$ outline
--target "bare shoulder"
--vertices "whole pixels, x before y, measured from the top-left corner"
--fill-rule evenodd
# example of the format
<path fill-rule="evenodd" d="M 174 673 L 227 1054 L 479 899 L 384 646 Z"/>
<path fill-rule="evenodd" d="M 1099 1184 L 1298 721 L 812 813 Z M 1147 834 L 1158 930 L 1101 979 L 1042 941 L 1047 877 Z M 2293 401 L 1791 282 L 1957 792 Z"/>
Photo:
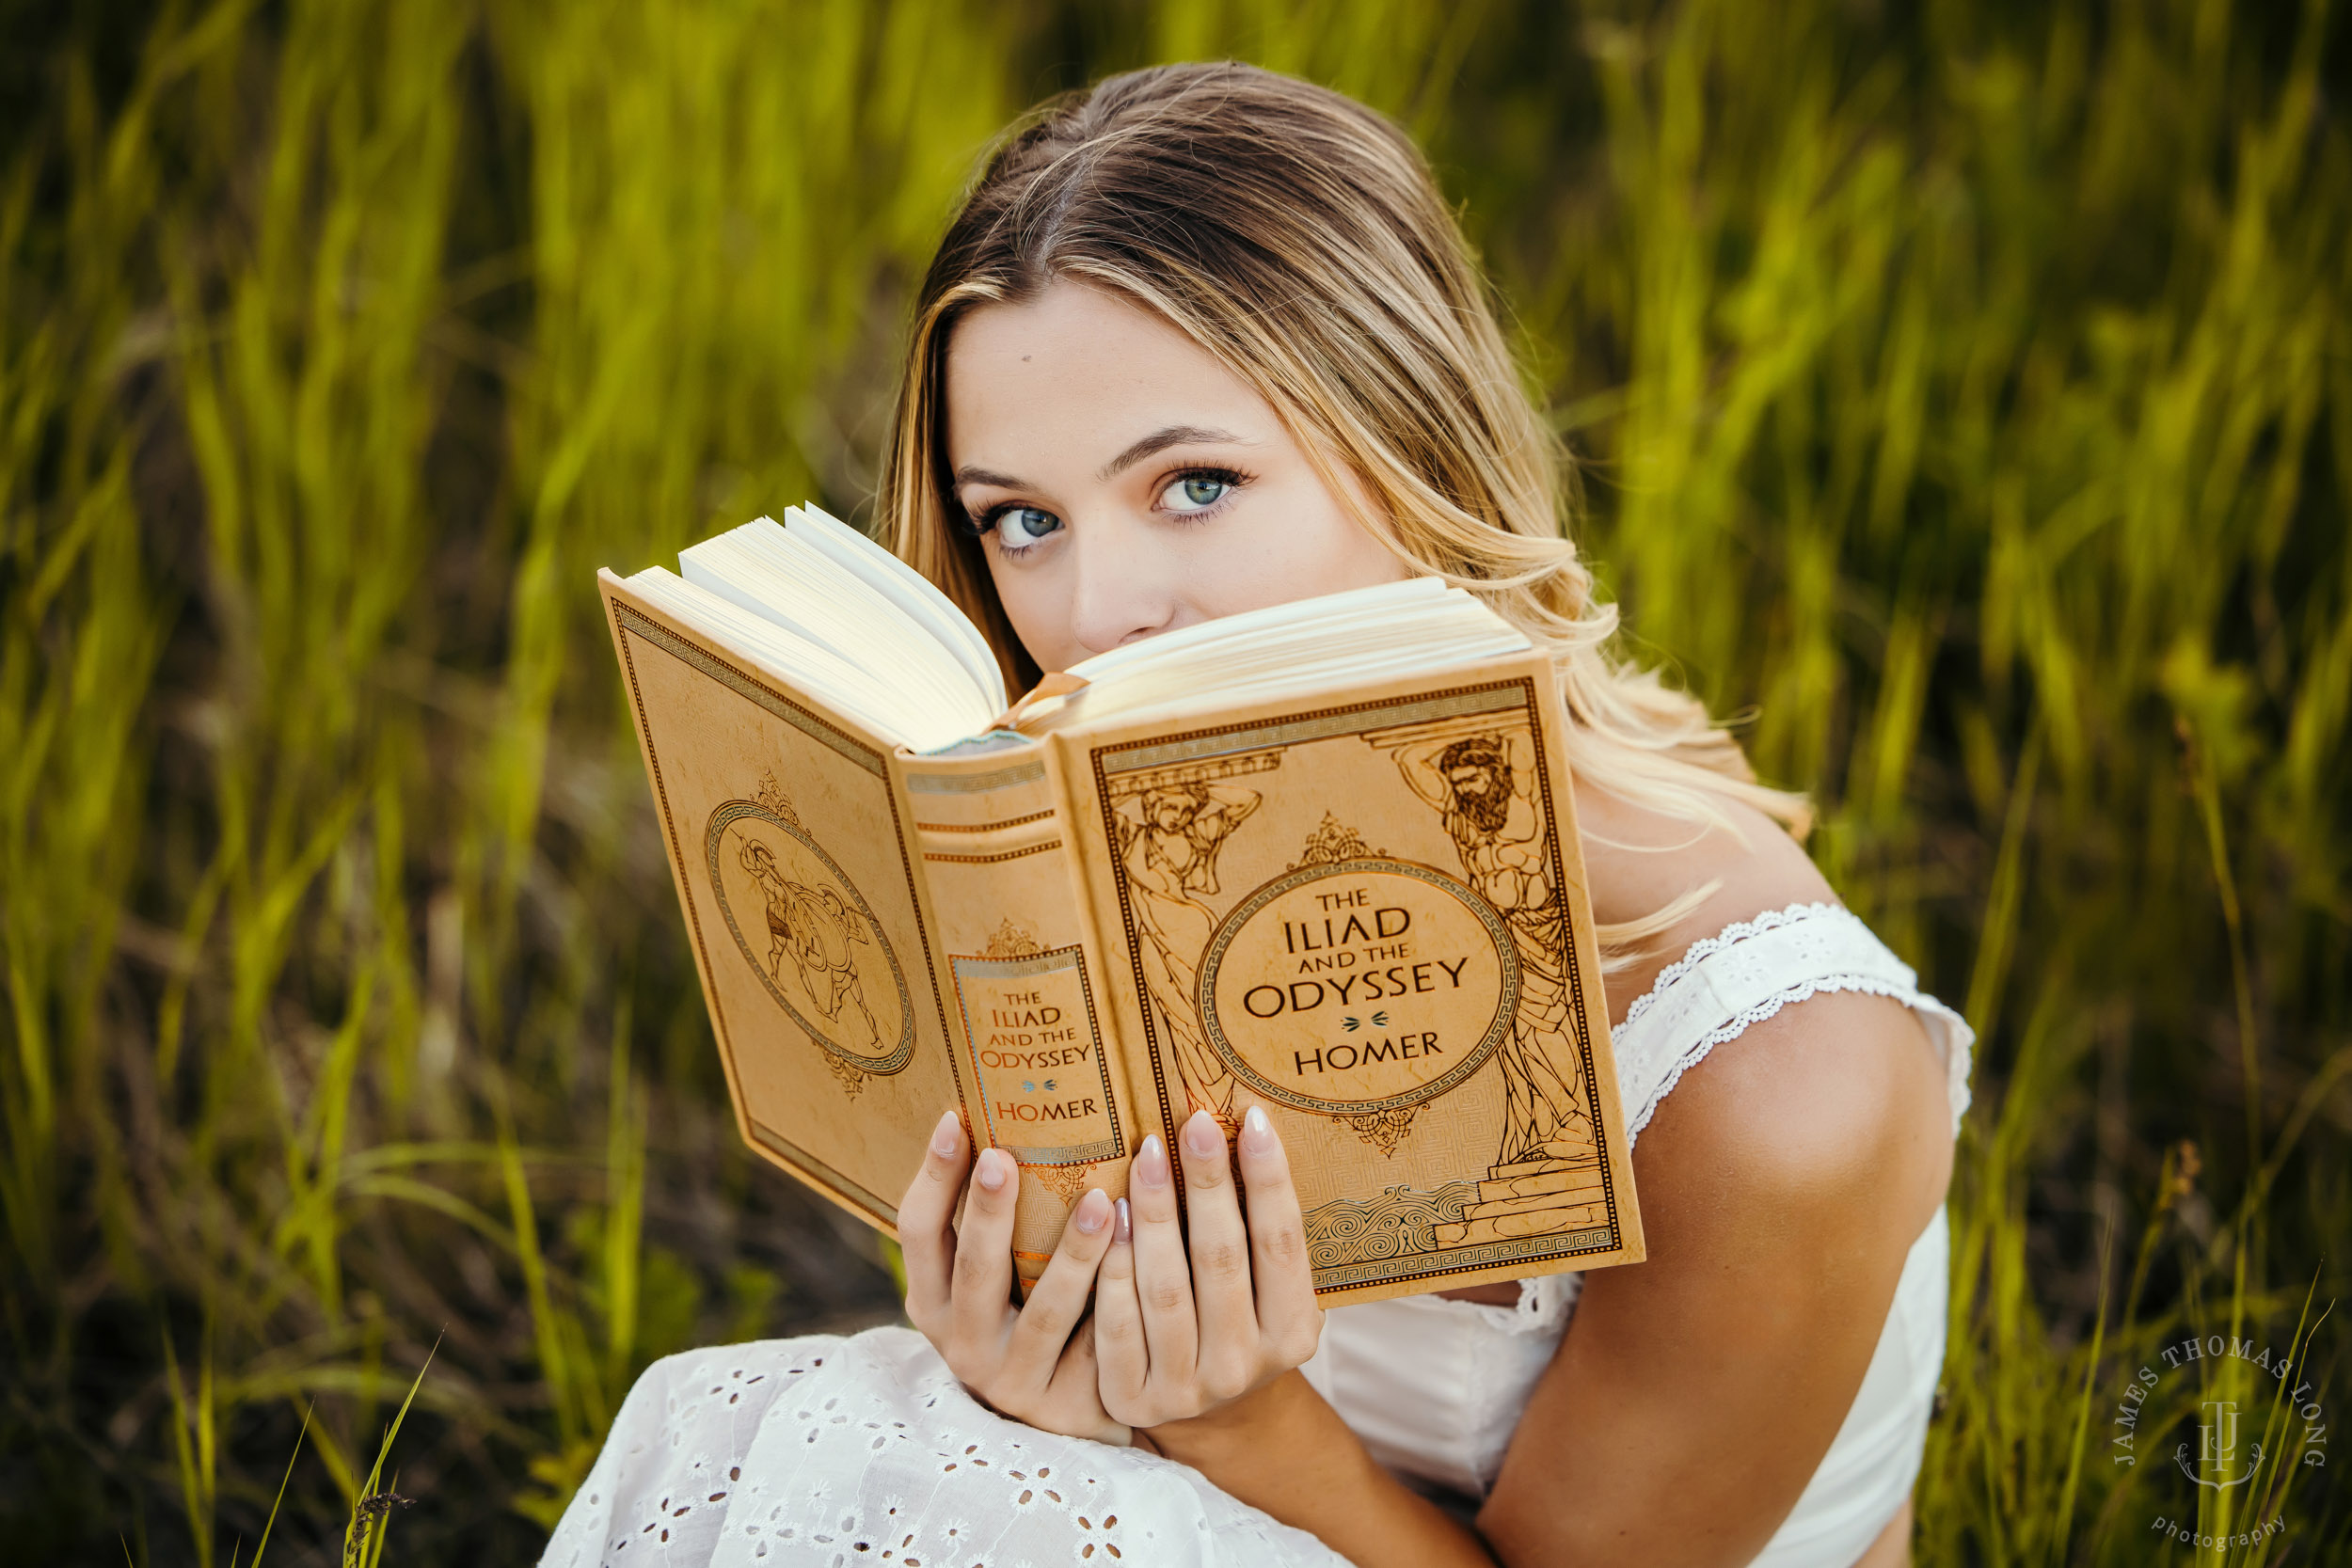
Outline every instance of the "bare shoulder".
<path fill-rule="evenodd" d="M 1672 927 L 1645 943 L 1645 959 L 1606 979 L 1613 1022 L 1618 1021 L 1667 964 L 1696 942 L 1763 911 L 1834 899 L 1836 895 L 1803 848 L 1781 826 L 1753 808 L 1733 801 L 1724 807 L 1731 828 L 1692 822 L 1622 798 L 1580 781 L 1574 792 L 1580 834 L 1595 919 L 1604 927 L 1644 920 L 1686 895 L 1703 889 L 1705 896 Z"/>
<path fill-rule="evenodd" d="M 1949 1178 L 1950 1142 L 1943 1062 L 1912 1010 L 1893 999 L 1859 993 L 1825 993 L 1788 1006 L 1714 1050 L 1682 1076 L 1635 1146 L 1636 1175 L 1655 1258 L 1700 1213 L 1708 1222 L 1780 1229 L 1810 1212 L 1838 1230 L 1851 1226 L 1908 1241 L 1931 1217 Z M 1606 978 L 1613 1022 L 1692 944 L 1766 911 L 1836 897 L 1803 848 L 1775 823 L 1746 806 L 1730 808 L 1740 832 L 1702 829 L 1596 790 L 1580 790 L 1577 802 L 1597 919 L 1607 924 L 1637 920 L 1695 889 L 1712 889 L 1630 969 Z"/>
<path fill-rule="evenodd" d="M 1647 1260 L 1587 1274 L 1572 1324 L 1518 1430 L 1480 1526 L 1504 1560 L 1748 1560 L 1797 1500 L 1851 1409 L 1882 1335 L 1908 1253 L 1940 1203 L 1952 1156 L 1941 1064 L 1927 1033 L 1900 1003 L 1871 995 L 1832 992 L 1795 1002 L 1721 1044 L 1685 1071 L 1634 1143 L 1632 1157 Z M 1836 897 L 1799 846 L 1761 814 L 1734 810 L 1737 831 L 1703 831 L 1580 785 L 1576 800 L 1596 916 L 1606 926 L 1635 922 L 1704 888 L 1634 967 L 1604 977 L 1614 1020 L 1692 943 L 1763 912 Z M 1561 1496 L 1597 1498 L 1593 1509 L 1560 1509 Z"/>
<path fill-rule="evenodd" d="M 1654 1258 L 1671 1251 L 1675 1231 L 1774 1234 L 1786 1241 L 1874 1240 L 1899 1254 L 1931 1219 L 1949 1180 L 1952 1151 L 1942 1068 L 1925 1033 L 1902 1005 L 1885 997 L 1834 992 L 1790 1006 L 1724 1044 L 1685 1073 L 1635 1146 L 1635 1167 L 1645 1224 L 1655 1234 Z"/>

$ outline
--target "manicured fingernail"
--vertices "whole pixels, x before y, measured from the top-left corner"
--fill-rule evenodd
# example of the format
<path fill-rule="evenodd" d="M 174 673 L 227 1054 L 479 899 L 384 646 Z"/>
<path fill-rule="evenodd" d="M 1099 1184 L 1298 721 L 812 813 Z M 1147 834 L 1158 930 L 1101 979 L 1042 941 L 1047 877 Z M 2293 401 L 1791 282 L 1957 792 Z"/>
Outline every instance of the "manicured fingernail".
<path fill-rule="evenodd" d="M 1197 1111 L 1185 1123 L 1182 1134 L 1188 1152 L 1199 1158 L 1211 1158 L 1224 1150 L 1224 1138 L 1216 1120 L 1207 1111 Z"/>
<path fill-rule="evenodd" d="M 1089 1191 L 1080 1201 L 1073 1214 L 1072 1223 L 1082 1234 L 1090 1235 L 1097 1234 L 1111 1216 L 1110 1203 L 1103 1189 L 1097 1188 Z"/>
<path fill-rule="evenodd" d="M 1155 1188 L 1167 1186 L 1169 1180 L 1169 1167 L 1166 1150 L 1157 1133 L 1147 1136 L 1137 1153 L 1134 1166 L 1135 1179 L 1143 1185 Z"/>
<path fill-rule="evenodd" d="M 1261 1155 L 1272 1152 L 1278 1145 L 1269 1118 L 1262 1108 L 1252 1105 L 1245 1115 L 1240 1142 L 1244 1151 L 1253 1155 Z"/>
<path fill-rule="evenodd" d="M 951 1111 L 945 1114 L 935 1129 L 930 1144 L 931 1152 L 943 1158 L 953 1157 L 959 1150 L 962 1142 L 961 1123 L 956 1114 Z"/>
<path fill-rule="evenodd" d="M 983 1150 L 977 1163 L 975 1179 L 981 1187 L 993 1193 L 1002 1190 L 1006 1186 L 1009 1173 L 1007 1168 L 1012 1162 L 998 1149 Z"/>
<path fill-rule="evenodd" d="M 1114 1242 L 1118 1244 L 1128 1244 L 1132 1243 L 1132 1221 L 1128 1200 L 1122 1197 L 1114 1203 Z"/>

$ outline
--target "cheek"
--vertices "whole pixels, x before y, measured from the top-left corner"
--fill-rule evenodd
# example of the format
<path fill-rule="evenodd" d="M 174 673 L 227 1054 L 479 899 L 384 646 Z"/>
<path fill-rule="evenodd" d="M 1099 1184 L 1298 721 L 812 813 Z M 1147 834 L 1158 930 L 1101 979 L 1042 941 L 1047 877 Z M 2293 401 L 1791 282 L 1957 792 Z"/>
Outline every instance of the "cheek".
<path fill-rule="evenodd" d="M 992 561 L 990 570 L 1000 604 L 1017 637 L 1034 658 L 1046 668 L 1057 668 L 1056 654 L 1062 641 L 1068 619 L 1067 594 L 1044 581 L 1051 574 L 1037 569 L 997 570 Z"/>
<path fill-rule="evenodd" d="M 1080 643 L 1076 598 L 1080 580 L 1068 549 L 1057 549 L 1047 560 L 1002 569 L 991 568 L 1000 605 L 1020 644 L 1043 671 L 1065 670 L 1097 651 Z"/>
<path fill-rule="evenodd" d="M 1217 613 L 1223 614 L 1401 579 L 1409 570 L 1359 525 L 1340 501 L 1310 475 L 1304 482 L 1252 495 L 1250 506 L 1237 511 L 1232 526 L 1203 531 L 1220 537 L 1201 539 L 1200 577 L 1219 584 Z"/>

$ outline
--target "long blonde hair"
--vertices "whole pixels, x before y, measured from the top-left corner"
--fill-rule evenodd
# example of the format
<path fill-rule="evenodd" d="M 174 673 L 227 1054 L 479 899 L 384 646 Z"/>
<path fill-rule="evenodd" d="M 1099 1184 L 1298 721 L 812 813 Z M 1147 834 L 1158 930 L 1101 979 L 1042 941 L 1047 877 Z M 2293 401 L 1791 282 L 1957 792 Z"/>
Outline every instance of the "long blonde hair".
<path fill-rule="evenodd" d="M 1041 674 L 1003 614 L 977 536 L 962 523 L 946 443 L 945 369 L 956 321 L 981 303 L 1021 303 L 1059 278 L 1107 290 L 1167 320 L 1265 398 L 1342 497 L 1335 464 L 1351 470 L 1372 505 L 1361 523 L 1409 563 L 1470 590 L 1554 656 L 1567 709 L 1570 767 L 1593 785 L 1695 823 L 1729 823 L 1723 803 L 1741 800 L 1802 835 L 1809 817 L 1802 797 L 1759 785 L 1739 747 L 1697 702 L 1616 653 L 1616 609 L 1595 598 L 1591 576 L 1564 530 L 1574 510 L 1573 468 L 1516 372 L 1482 275 L 1421 153 L 1395 124 L 1345 96 L 1293 78 L 1232 62 L 1168 66 L 1119 75 L 1045 103 L 1014 124 L 993 152 L 941 245 L 919 294 L 880 502 L 888 539 L 987 631 L 1016 691 Z M 1634 942 L 1675 915 L 1673 907 L 1604 937 Z"/>

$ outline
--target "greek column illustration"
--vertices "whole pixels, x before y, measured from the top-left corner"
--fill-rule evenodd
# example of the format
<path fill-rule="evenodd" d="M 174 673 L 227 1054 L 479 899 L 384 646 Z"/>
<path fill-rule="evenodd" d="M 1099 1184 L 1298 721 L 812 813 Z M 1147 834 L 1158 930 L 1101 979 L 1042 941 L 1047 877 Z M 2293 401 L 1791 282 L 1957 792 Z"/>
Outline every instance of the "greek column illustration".
<path fill-rule="evenodd" d="M 1112 799 L 1120 857 L 1132 902 L 1138 958 L 1152 1012 L 1179 1067 L 1191 1105 L 1231 1122 L 1233 1079 L 1206 1040 L 1195 1001 L 1200 962 L 1217 918 L 1204 898 L 1219 893 L 1216 863 L 1225 841 L 1258 809 L 1262 798 L 1256 791 L 1212 780 L 1236 770 L 1230 765 L 1171 772 L 1164 769 L 1117 785 Z"/>
<path fill-rule="evenodd" d="M 1455 721 L 1365 736 L 1366 742 L 1391 753 L 1410 789 L 1439 815 L 1463 865 L 1467 882 L 1503 916 L 1518 958 L 1522 985 L 1512 1032 L 1497 1052 L 1505 1087 L 1505 1117 L 1495 1161 L 1463 1223 L 1438 1227 L 1438 1243 L 1452 1245 L 1549 1233 L 1595 1222 L 1602 1187 L 1589 1098 L 1569 1005 L 1570 930 L 1555 872 L 1549 824 L 1533 791 L 1540 773 L 1527 727 L 1476 729 Z"/>

